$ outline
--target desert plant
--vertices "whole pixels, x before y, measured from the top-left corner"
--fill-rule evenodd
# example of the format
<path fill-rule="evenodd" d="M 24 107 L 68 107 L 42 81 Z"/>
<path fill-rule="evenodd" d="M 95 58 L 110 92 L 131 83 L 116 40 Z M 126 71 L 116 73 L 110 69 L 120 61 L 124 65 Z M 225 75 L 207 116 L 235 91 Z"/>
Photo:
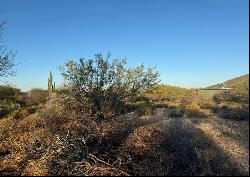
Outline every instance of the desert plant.
<path fill-rule="evenodd" d="M 157 85 L 155 85 L 155 86 L 148 89 L 143 92 L 142 95 L 155 102 L 177 102 L 183 99 L 188 92 L 188 90 L 183 88 L 172 86 L 161 84 Z"/>
<path fill-rule="evenodd" d="M 138 104 L 137 107 L 137 111 L 139 116 L 148 116 L 152 115 L 156 107 L 155 106 L 153 103 L 145 102 L 144 103 Z"/>
<path fill-rule="evenodd" d="M 47 100 L 48 99 L 48 95 L 49 95 L 47 90 L 40 89 L 36 88 L 37 89 L 33 89 L 28 92 L 26 101 L 27 103 L 27 105 L 32 106 L 40 104 L 44 104 Z"/>
<path fill-rule="evenodd" d="M 1 31 L 3 31 L 5 23 L 0 23 L 0 78 L 1 77 L 14 75 L 15 73 L 14 67 L 17 65 L 14 62 L 15 54 L 10 50 L 6 48 L 6 46 L 3 41 L 5 41 L 2 38 L 2 33 Z"/>
<path fill-rule="evenodd" d="M 15 111 L 11 113 L 10 117 L 11 117 L 18 120 L 19 119 L 21 119 L 26 117 L 30 114 L 29 113 L 27 109 L 17 109 L 19 110 L 15 110 Z"/>
<path fill-rule="evenodd" d="M 62 74 L 68 85 L 69 90 L 71 95 L 84 105 L 83 106 L 87 105 L 90 107 L 92 115 L 99 115 L 102 117 L 108 117 L 113 115 L 122 113 L 124 110 L 124 106 L 126 102 L 131 102 L 135 99 L 137 95 L 145 89 L 157 84 L 159 75 L 155 68 L 151 68 L 145 69 L 144 65 L 139 66 L 135 68 L 125 68 L 126 60 L 122 59 L 115 59 L 111 62 L 109 62 L 110 56 L 109 54 L 105 59 L 100 53 L 95 55 L 95 59 L 80 59 L 80 64 L 73 61 L 66 62 L 66 67 L 61 67 Z"/>
<path fill-rule="evenodd" d="M 217 112 L 219 108 L 218 104 L 214 103 L 206 103 L 201 105 L 201 109 L 205 109 L 210 110 L 215 113 Z"/>
<path fill-rule="evenodd" d="M 211 114 L 210 110 L 205 110 L 201 109 L 201 108 L 198 104 L 194 103 L 189 103 L 191 104 L 184 105 L 185 116 L 186 115 L 188 117 L 207 117 L 211 115 Z"/>
<path fill-rule="evenodd" d="M 217 103 L 226 102 L 234 102 L 246 104 L 249 104 L 249 79 L 245 80 L 243 80 L 243 81 L 239 83 L 231 89 L 231 90 L 216 94 L 215 96 L 214 94 L 214 99 Z"/>
<path fill-rule="evenodd" d="M 52 73 L 50 70 L 50 75 L 48 79 L 48 90 L 50 91 L 54 91 L 55 89 L 55 82 L 53 82 L 53 78 Z"/>
<path fill-rule="evenodd" d="M 11 110 L 7 107 L 0 107 L 0 119 L 11 112 Z"/>
<path fill-rule="evenodd" d="M 168 108 L 181 108 L 182 104 L 180 103 L 172 102 L 168 104 Z"/>
<path fill-rule="evenodd" d="M 14 102 L 18 99 L 17 98 L 20 94 L 20 89 L 18 89 L 10 85 L 4 85 L 0 86 L 0 101 L 6 100 L 7 101 Z M 0 103 L 1 105 L 1 101 Z"/>
<path fill-rule="evenodd" d="M 159 103 L 173 103 L 180 104 L 180 103 L 184 104 L 188 104 L 194 102 L 200 105 L 201 105 L 210 101 L 210 100 L 197 89 L 189 89 L 173 86 L 162 84 L 158 84 L 160 85 L 156 85 L 146 90 L 142 93 L 141 92 L 141 96 L 145 97 L 154 102 Z"/>
<path fill-rule="evenodd" d="M 249 106 L 248 104 L 244 104 L 233 102 L 225 102 L 218 104 L 218 109 L 219 107 L 218 114 L 219 116 L 223 118 L 229 119 L 242 120 L 249 120 Z"/>

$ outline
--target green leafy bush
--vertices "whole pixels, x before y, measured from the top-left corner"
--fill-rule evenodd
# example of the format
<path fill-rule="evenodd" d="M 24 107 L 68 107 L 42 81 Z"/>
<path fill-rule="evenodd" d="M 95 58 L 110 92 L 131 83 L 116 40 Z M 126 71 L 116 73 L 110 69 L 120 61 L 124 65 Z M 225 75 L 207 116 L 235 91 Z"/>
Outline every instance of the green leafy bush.
<path fill-rule="evenodd" d="M 120 114 L 124 112 L 124 105 L 129 102 L 134 102 L 135 98 L 144 90 L 158 83 L 159 79 L 159 75 L 155 68 L 146 68 L 142 65 L 134 68 L 126 68 L 126 60 L 122 59 L 114 59 L 109 63 L 110 55 L 105 58 L 101 54 L 97 54 L 94 59 L 80 59 L 79 63 L 72 61 L 67 62 L 65 66 L 61 67 L 62 74 L 67 84 L 69 92 L 74 98 L 80 102 L 85 109 L 90 109 L 91 115 L 98 115 L 101 117 L 111 117 L 115 115 Z"/>

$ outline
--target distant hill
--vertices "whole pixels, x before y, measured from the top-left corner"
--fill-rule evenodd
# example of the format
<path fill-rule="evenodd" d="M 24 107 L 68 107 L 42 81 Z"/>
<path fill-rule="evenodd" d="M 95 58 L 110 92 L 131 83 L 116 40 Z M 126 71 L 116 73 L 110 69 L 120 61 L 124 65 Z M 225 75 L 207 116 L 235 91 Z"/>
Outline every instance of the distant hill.
<path fill-rule="evenodd" d="M 234 78 L 229 80 L 222 83 L 221 83 L 207 87 L 206 89 L 219 89 L 223 87 L 231 88 L 235 88 L 243 84 L 249 83 L 249 74 L 245 74 L 245 75 Z"/>

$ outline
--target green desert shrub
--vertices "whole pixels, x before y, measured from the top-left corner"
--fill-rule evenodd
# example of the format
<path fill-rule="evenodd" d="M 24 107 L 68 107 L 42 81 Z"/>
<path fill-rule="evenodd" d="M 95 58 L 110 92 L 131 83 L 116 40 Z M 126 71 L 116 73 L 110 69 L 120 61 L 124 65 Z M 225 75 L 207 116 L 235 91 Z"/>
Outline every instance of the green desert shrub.
<path fill-rule="evenodd" d="M 142 65 L 134 68 L 130 67 L 126 67 L 126 59 L 113 59 L 110 63 L 110 54 L 106 58 L 100 53 L 96 55 L 94 59 L 80 59 L 79 63 L 72 61 L 67 62 L 66 65 L 61 67 L 62 74 L 65 80 L 68 87 L 69 93 L 72 96 L 81 103 L 84 109 L 90 109 L 91 115 L 96 116 L 97 115 L 104 118 L 113 117 L 114 115 L 118 115 L 124 112 L 124 105 L 129 102 L 134 102 L 139 93 L 148 88 L 158 83 L 159 79 L 159 73 L 155 69 L 155 67 L 151 68 L 146 68 Z"/>
<path fill-rule="evenodd" d="M 181 100 L 187 95 L 188 91 L 188 90 L 183 88 L 172 86 L 161 84 L 157 85 L 156 85 L 148 89 L 142 93 L 143 96 L 148 98 L 148 99 L 153 101 L 154 102 L 161 102 L 159 103 L 166 102 L 177 102 Z"/>
<path fill-rule="evenodd" d="M 211 115 L 211 114 L 210 110 L 206 109 L 201 109 L 201 108 L 198 104 L 194 103 L 189 103 L 191 104 L 184 105 L 185 116 L 186 115 L 188 117 L 207 117 Z"/>
<path fill-rule="evenodd" d="M 20 89 L 18 89 L 12 86 L 8 85 L 3 85 L 5 86 L 0 86 L 0 105 L 7 104 L 9 104 L 14 103 L 18 101 L 18 96 L 19 98 L 21 94 Z"/>

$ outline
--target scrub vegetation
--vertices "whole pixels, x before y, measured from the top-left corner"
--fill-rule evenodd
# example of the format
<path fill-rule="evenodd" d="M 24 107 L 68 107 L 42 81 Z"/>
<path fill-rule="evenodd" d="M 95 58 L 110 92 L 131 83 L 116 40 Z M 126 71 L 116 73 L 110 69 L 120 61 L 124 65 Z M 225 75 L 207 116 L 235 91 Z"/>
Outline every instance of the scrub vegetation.
<path fill-rule="evenodd" d="M 234 79 L 230 91 L 222 92 L 209 96 L 199 89 L 188 89 L 162 84 L 159 79 L 159 74 L 155 67 L 147 68 L 143 65 L 133 68 L 127 67 L 125 59 L 112 59 L 109 54 L 106 58 L 100 52 L 92 59 L 80 59 L 79 62 L 69 61 L 60 67 L 65 81 L 65 85 L 55 88 L 48 85 L 48 90 L 36 88 L 26 92 L 21 92 L 18 88 L 8 85 L 1 85 L 0 91 L 0 175 L 115 175 L 127 176 L 132 175 L 161 175 L 249 175 L 249 83 L 249 76 L 245 74 L 244 79 Z"/>

